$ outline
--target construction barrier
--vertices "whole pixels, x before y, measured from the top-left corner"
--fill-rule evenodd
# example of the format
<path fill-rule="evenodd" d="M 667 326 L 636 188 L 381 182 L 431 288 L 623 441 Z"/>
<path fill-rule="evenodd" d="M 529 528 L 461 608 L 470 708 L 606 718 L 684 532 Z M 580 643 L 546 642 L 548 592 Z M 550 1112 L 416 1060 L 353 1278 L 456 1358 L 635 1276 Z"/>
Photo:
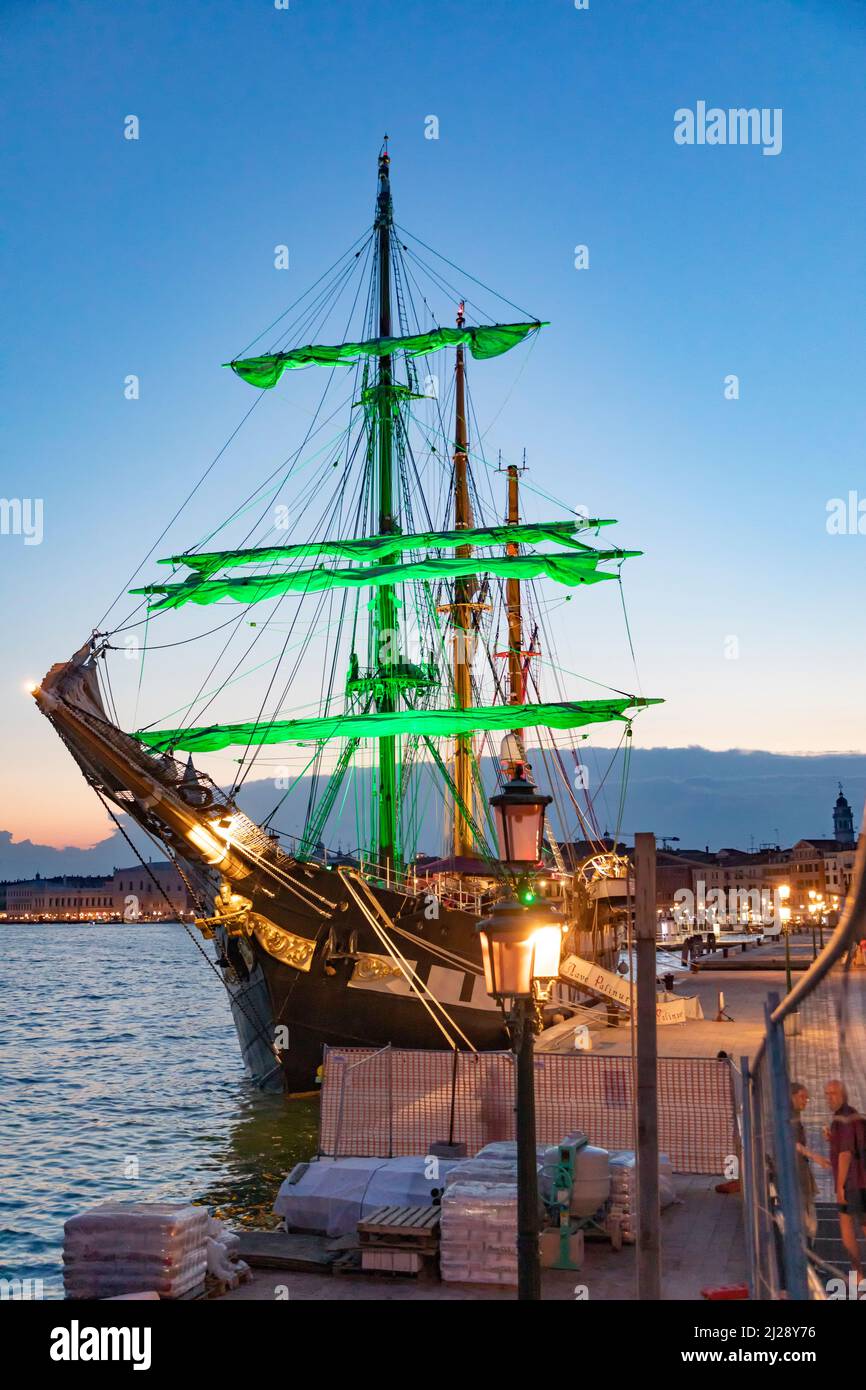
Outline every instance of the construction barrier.
<path fill-rule="evenodd" d="M 826 945 L 806 972 L 796 979 L 786 997 L 767 996 L 765 1038 L 751 1060 L 742 1059 L 741 1113 L 745 1228 L 751 1294 L 755 1300 L 863 1299 L 866 1284 L 859 1286 L 854 1271 L 866 1255 L 866 1240 L 859 1215 L 859 1193 L 866 1171 L 866 963 L 863 942 L 866 937 L 866 838 L 861 834 L 851 883 L 839 922 Z M 845 1202 L 840 1205 L 835 1176 L 843 1151 L 849 1152 L 852 1177 L 844 1185 Z"/>
<path fill-rule="evenodd" d="M 432 1144 L 443 1141 L 464 1143 L 471 1155 L 490 1142 L 515 1138 L 513 1054 L 326 1047 L 323 1076 L 319 1152 L 327 1156 L 403 1156 L 429 1153 Z M 635 1148 L 633 1070 L 629 1056 L 605 1057 L 579 1053 L 535 1055 L 537 1137 L 539 1143 L 558 1143 L 569 1131 L 582 1130 L 591 1143 L 613 1151 Z M 726 1174 L 738 1152 L 732 1073 L 726 1060 L 665 1057 L 658 1062 L 660 1150 L 670 1156 L 674 1172 Z"/>

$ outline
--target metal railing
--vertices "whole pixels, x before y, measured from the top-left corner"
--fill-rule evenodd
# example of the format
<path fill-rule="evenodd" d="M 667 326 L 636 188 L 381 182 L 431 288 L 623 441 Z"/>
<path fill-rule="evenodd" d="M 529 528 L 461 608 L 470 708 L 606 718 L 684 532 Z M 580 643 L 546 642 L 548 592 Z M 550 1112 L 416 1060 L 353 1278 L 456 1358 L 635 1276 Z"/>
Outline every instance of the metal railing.
<path fill-rule="evenodd" d="M 784 998 L 770 994 L 765 1007 L 765 1036 L 752 1061 L 742 1060 L 741 1113 L 746 1241 L 752 1297 L 762 1299 L 815 1299 L 856 1296 L 845 1292 L 853 1266 L 866 1256 L 866 1239 L 854 1189 L 866 1183 L 866 987 L 860 942 L 866 935 L 866 837 L 861 835 L 850 889 L 838 924 L 823 950 Z M 840 1188 L 841 1154 L 851 1152 L 849 1183 Z"/>

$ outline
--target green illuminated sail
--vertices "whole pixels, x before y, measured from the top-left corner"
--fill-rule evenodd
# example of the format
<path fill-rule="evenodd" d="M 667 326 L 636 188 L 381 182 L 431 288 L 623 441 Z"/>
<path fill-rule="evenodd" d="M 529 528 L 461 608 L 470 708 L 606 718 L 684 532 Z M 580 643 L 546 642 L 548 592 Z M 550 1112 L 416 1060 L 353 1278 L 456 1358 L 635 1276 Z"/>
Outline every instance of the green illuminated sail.
<path fill-rule="evenodd" d="M 392 533 L 388 534 L 277 546 L 180 554 L 161 559 L 158 564 L 183 565 L 208 575 L 220 569 L 260 563 L 273 564 L 292 559 L 327 555 L 345 559 L 374 560 L 400 552 L 431 547 L 445 549 L 465 545 L 481 546 L 514 543 L 535 544 L 546 541 L 569 545 L 575 549 L 592 549 L 574 538 L 577 533 L 615 524 L 612 519 L 592 518 L 573 518 L 568 520 L 468 528 L 446 531 L 430 531 L 405 535 Z M 641 552 L 616 551 L 608 554 L 635 556 Z"/>
<path fill-rule="evenodd" d="M 628 720 L 627 710 L 640 708 L 661 702 L 650 698 L 625 697 L 613 699 L 577 702 L 487 706 L 459 709 L 398 710 L 393 712 L 337 715 L 314 718 L 220 724 L 182 729 L 144 730 L 135 735 L 141 742 L 156 750 L 182 750 L 190 753 L 219 751 L 228 747 L 303 741 L 320 741 L 344 738 L 383 738 L 406 734 L 435 737 L 486 730 L 509 730 L 514 728 L 539 727 L 569 729 L 597 723 Z"/>
<path fill-rule="evenodd" d="M 367 358 L 384 358 L 398 351 L 414 356 L 437 351 L 451 346 L 466 345 L 475 359 L 487 359 L 507 352 L 545 324 L 536 322 L 455 328 L 438 328 L 424 333 L 397 337 L 387 336 L 364 341 L 330 345 L 309 345 L 288 351 L 236 360 L 221 365 L 228 367 L 249 384 L 268 390 L 276 385 L 284 371 L 315 365 L 331 366 L 340 364 L 353 365 Z"/>
<path fill-rule="evenodd" d="M 305 594 L 330 590 L 388 586 L 405 582 L 447 580 L 478 573 L 526 579 L 544 576 L 569 587 L 617 578 L 615 574 L 596 570 L 597 562 L 603 558 L 623 557 L 629 552 L 605 552 L 588 550 L 577 554 L 549 554 L 451 557 L 444 559 L 429 557 L 415 562 L 344 569 L 317 568 L 250 576 L 209 579 L 195 574 L 176 584 L 153 584 L 132 590 L 132 594 L 163 595 L 158 602 L 151 605 L 151 612 L 179 607 L 189 602 L 207 606 L 226 598 L 248 604 L 292 592 Z"/>

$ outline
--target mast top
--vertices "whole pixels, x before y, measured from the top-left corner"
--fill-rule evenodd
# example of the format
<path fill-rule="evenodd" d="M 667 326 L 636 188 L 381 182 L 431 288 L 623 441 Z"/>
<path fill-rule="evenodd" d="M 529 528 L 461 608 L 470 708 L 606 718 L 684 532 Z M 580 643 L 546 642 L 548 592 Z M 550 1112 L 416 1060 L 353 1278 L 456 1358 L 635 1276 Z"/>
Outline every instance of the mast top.
<path fill-rule="evenodd" d="M 378 159 L 378 190 L 375 229 L 390 227 L 393 223 L 393 209 L 390 188 L 390 157 L 388 151 L 388 136 L 385 135 Z"/>

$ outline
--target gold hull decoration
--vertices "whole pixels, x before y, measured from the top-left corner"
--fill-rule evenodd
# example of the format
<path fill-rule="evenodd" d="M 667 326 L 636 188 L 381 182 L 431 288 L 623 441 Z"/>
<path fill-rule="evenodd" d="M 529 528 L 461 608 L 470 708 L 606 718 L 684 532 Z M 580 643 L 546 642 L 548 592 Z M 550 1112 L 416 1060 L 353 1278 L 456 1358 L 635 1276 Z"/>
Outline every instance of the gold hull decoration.
<path fill-rule="evenodd" d="M 213 939 L 216 927 L 222 927 L 229 936 L 238 936 L 250 934 L 247 923 L 249 914 L 247 909 L 232 913 L 220 913 L 208 918 L 194 918 L 194 924 L 207 940 Z"/>
<path fill-rule="evenodd" d="M 306 972 L 310 969 L 315 949 L 315 942 L 280 927 L 264 916 L 252 910 L 251 900 L 235 892 L 230 883 L 224 880 L 214 904 L 215 913 L 213 917 L 196 919 L 195 924 L 207 939 L 212 938 L 217 927 L 223 928 L 228 935 L 241 938 L 241 945 L 247 945 L 244 939 L 253 936 L 265 951 L 280 962 Z"/>
<path fill-rule="evenodd" d="M 386 957 L 373 954 L 359 953 L 354 968 L 352 976 L 352 983 L 374 981 L 396 978 L 404 978 L 402 969 L 393 961 Z"/>
<path fill-rule="evenodd" d="M 250 920 L 255 914 L 251 913 L 251 900 L 235 892 L 230 882 L 224 879 L 220 883 L 219 892 L 214 901 L 214 916 L 195 919 L 195 925 L 201 932 L 205 939 L 212 939 L 216 928 L 222 927 L 229 936 L 250 935 L 252 930 Z"/>
<path fill-rule="evenodd" d="M 277 926 L 257 913 L 252 913 L 253 933 L 260 946 L 269 954 L 280 962 L 305 972 L 310 969 L 315 949 L 315 942 L 297 935 Z"/>

